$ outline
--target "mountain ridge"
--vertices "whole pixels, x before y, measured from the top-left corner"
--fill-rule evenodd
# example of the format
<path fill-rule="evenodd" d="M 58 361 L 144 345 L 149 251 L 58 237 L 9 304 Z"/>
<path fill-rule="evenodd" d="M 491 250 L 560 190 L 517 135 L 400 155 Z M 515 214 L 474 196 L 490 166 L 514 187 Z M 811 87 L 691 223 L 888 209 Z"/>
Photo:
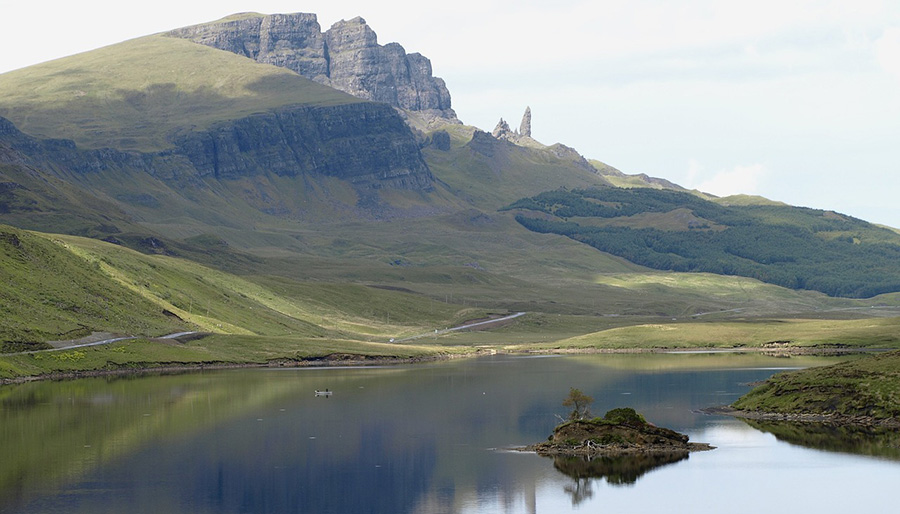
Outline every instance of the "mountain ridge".
<path fill-rule="evenodd" d="M 359 98 L 386 103 L 401 109 L 430 112 L 450 121 L 457 120 L 451 105 L 450 93 L 442 79 L 433 76 L 430 60 L 418 53 L 407 54 L 404 48 L 396 42 L 379 46 L 376 34 L 362 17 L 339 21 L 323 32 L 314 13 L 301 13 L 265 15 L 254 13 L 244 13 L 213 22 L 173 30 L 165 34 L 248 57 L 256 61 L 289 69 L 314 81 L 348 93 Z"/>

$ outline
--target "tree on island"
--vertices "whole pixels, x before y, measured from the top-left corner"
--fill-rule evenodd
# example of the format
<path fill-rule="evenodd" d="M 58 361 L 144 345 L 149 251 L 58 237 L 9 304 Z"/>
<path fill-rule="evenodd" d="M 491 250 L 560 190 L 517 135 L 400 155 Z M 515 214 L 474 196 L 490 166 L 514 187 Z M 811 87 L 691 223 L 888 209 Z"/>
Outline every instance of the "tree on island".
<path fill-rule="evenodd" d="M 590 406 L 593 402 L 593 398 L 585 394 L 578 389 L 571 387 L 569 394 L 563 402 L 562 405 L 566 407 L 572 407 L 573 409 L 569 416 L 569 420 L 574 421 L 592 418 L 591 417 Z"/>

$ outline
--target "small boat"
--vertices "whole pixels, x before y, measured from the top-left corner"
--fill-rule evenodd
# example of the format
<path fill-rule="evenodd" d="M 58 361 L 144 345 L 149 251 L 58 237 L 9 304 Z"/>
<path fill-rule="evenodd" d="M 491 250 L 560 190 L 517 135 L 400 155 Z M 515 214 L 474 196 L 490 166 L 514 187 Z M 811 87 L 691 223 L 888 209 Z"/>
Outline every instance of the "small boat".
<path fill-rule="evenodd" d="M 330 396 L 334 393 L 333 392 L 327 389 L 323 390 L 315 390 L 315 396 Z"/>

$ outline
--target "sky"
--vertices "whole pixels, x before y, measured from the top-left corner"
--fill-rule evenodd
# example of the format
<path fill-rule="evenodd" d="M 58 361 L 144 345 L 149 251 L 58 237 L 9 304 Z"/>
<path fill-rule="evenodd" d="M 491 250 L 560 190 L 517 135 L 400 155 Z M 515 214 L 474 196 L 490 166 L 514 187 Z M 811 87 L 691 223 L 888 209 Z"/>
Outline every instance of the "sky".
<path fill-rule="evenodd" d="M 546 144 L 559 142 L 628 173 L 644 173 L 717 195 L 754 194 L 796 205 L 831 210 L 900 229 L 900 75 L 900 0 L 695 0 L 519 0 L 457 0 L 450 2 L 343 0 L 246 0 L 125 2 L 104 0 L 1 1 L 0 73 L 157 32 L 249 11 L 265 13 L 315 12 L 324 31 L 338 20 L 362 16 L 378 35 L 379 43 L 396 42 L 431 59 L 435 75 L 445 79 L 458 117 L 466 123 L 490 131 L 502 116 L 516 127 L 527 105 L 533 112 L 533 137 Z"/>

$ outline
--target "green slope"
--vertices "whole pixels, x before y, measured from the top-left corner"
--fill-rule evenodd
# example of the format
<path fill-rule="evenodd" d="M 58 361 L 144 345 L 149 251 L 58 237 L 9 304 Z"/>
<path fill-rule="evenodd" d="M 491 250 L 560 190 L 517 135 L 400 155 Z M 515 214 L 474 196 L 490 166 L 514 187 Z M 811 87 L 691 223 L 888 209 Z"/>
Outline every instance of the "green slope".
<path fill-rule="evenodd" d="M 776 375 L 734 403 L 733 407 L 740 410 L 765 413 L 826 415 L 845 419 L 849 418 L 883 420 L 892 421 L 895 425 L 900 414 L 900 352 L 892 352 L 835 365 Z"/>
<path fill-rule="evenodd" d="M 450 193 L 472 206 L 488 211 L 493 211 L 519 198 L 562 187 L 571 188 L 584 188 L 610 184 L 607 180 L 585 161 L 575 154 L 554 152 L 552 147 L 526 147 L 495 139 L 473 127 L 461 125 L 444 125 L 440 130 L 448 132 L 451 139 L 450 149 L 445 151 L 431 146 L 426 147 L 423 152 L 427 162 L 435 175 Z"/>
<path fill-rule="evenodd" d="M 107 234 L 139 229 L 132 218 L 115 202 L 97 196 L 84 188 L 57 178 L 25 165 L 0 162 L 0 218 L 4 223 L 32 230 L 61 232 L 94 237 L 103 237 Z M 4 146 L 0 141 L 0 152 Z"/>
<path fill-rule="evenodd" d="M 194 262 L 162 255 L 148 255 L 100 241 L 69 236 L 38 234 L 0 225 L 0 266 L 4 281 L 0 341 L 7 343 L 33 343 L 56 339 L 73 339 L 100 330 L 142 336 L 155 336 L 185 330 L 253 336 L 329 337 L 338 339 L 385 340 L 389 337 L 421 332 L 477 314 L 476 310 L 466 311 L 452 305 L 424 305 L 421 298 L 408 293 L 350 285 L 310 284 L 291 280 L 241 277 L 209 268 Z"/>
<path fill-rule="evenodd" d="M 517 221 L 535 232 L 561 234 L 642 265 L 661 270 L 704 272 L 751 277 L 788 288 L 818 290 L 834 296 L 865 297 L 900 291 L 900 240 L 894 232 L 835 212 L 743 201 L 730 205 L 714 203 L 691 194 L 667 190 L 606 188 L 602 189 L 549 192 L 515 202 L 507 208 L 518 212 Z"/>
<path fill-rule="evenodd" d="M 73 339 L 88 335 L 94 331 L 126 332 L 138 335 L 158 335 L 185 330 L 189 325 L 163 313 L 163 309 L 142 296 L 100 273 L 100 264 L 90 265 L 69 250 L 61 239 L 36 234 L 0 225 L 0 269 L 3 287 L 0 291 L 0 341 L 7 346 L 7 350 L 24 349 L 30 344 L 56 339 Z"/>
<path fill-rule="evenodd" d="M 337 105 L 362 101 L 351 96 L 313 82 L 285 69 L 256 63 L 250 59 L 176 38 L 152 35 L 0 75 L 0 115 L 10 120 L 21 130 L 33 136 L 72 139 L 82 148 L 113 148 L 146 152 L 160 151 L 170 147 L 169 139 L 175 129 L 202 129 L 220 121 L 237 119 L 287 105 Z"/>

